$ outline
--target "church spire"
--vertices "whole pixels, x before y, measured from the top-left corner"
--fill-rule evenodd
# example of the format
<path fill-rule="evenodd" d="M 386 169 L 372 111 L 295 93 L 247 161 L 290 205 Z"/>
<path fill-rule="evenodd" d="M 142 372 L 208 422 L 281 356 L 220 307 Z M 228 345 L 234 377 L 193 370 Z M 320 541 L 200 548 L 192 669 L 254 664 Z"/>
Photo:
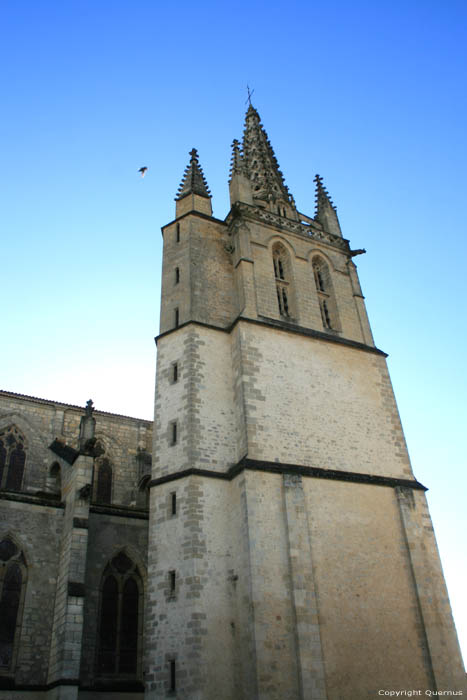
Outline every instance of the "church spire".
<path fill-rule="evenodd" d="M 271 210 L 275 210 L 276 205 L 281 212 L 286 211 L 289 218 L 298 218 L 294 201 L 285 184 L 284 179 L 266 132 L 262 126 L 259 114 L 250 102 L 246 115 L 243 139 L 243 163 L 251 183 L 253 192 L 253 202 L 260 201 L 267 202 Z"/>
<path fill-rule="evenodd" d="M 198 211 L 212 216 L 211 195 L 202 168 L 199 162 L 197 150 L 194 147 L 190 152 L 190 162 L 186 168 L 176 196 L 176 217 L 180 216 L 188 211 Z"/>
<path fill-rule="evenodd" d="M 322 224 L 324 230 L 335 235 L 342 236 L 342 235 L 336 209 L 325 186 L 324 186 L 322 177 L 317 174 L 314 180 L 316 184 L 316 195 L 315 193 L 316 204 L 315 219 Z"/>
<path fill-rule="evenodd" d="M 197 150 L 194 147 L 190 152 L 191 159 L 185 170 L 183 178 L 177 193 L 176 200 L 179 200 L 189 194 L 198 194 L 198 195 L 210 198 L 211 196 L 205 177 L 200 164 L 199 163 Z"/>

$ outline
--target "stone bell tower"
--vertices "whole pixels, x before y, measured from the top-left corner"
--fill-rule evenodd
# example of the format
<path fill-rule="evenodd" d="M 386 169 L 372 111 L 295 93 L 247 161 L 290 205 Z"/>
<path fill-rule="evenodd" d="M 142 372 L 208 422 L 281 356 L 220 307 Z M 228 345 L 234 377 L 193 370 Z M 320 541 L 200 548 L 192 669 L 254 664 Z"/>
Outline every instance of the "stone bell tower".
<path fill-rule="evenodd" d="M 177 196 L 175 220 L 163 227 L 161 326 L 158 339 L 154 458 L 151 490 L 145 678 L 148 700 L 174 695 L 189 700 L 359 700 L 376 697 L 380 689 L 464 689 L 464 672 L 423 487 L 413 476 L 383 351 L 375 348 L 353 259 L 357 253 L 342 236 L 337 214 L 321 178 L 316 176 L 316 211 L 313 217 L 301 214 L 289 193 L 257 111 L 249 105 L 242 144 L 234 140 L 230 183 L 231 209 L 225 220 L 213 218 L 209 191 L 194 148 Z"/>

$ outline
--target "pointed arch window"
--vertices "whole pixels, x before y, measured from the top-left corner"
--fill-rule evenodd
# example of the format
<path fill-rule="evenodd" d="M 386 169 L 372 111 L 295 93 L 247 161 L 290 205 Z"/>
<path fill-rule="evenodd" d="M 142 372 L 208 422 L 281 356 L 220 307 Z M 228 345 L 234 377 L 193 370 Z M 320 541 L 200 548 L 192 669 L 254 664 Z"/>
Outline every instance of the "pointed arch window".
<path fill-rule="evenodd" d="M 110 504 L 112 500 L 112 463 L 107 457 L 103 456 L 96 460 L 96 467 L 97 471 L 95 493 L 95 500 L 99 503 Z"/>
<path fill-rule="evenodd" d="M 139 508 L 149 509 L 150 491 L 149 486 L 151 478 L 150 475 L 146 475 L 141 479 L 138 490 L 137 497 L 137 504 Z"/>
<path fill-rule="evenodd" d="M 320 256 L 315 256 L 312 261 L 312 265 L 316 289 L 317 291 L 323 327 L 328 330 L 339 330 L 339 325 L 338 320 L 337 309 L 331 276 L 328 264 Z"/>
<path fill-rule="evenodd" d="M 101 586 L 101 592 L 97 665 L 98 675 L 103 676 L 129 676 L 133 677 L 139 674 L 141 654 L 142 624 L 142 598 L 143 588 L 141 576 L 137 567 L 125 552 L 121 551 L 111 560 L 104 571 Z"/>
<path fill-rule="evenodd" d="M 22 487 L 26 460 L 26 453 L 25 440 L 23 436 L 16 426 L 12 425 L 0 432 L 0 488 L 13 491 L 20 491 Z"/>
<path fill-rule="evenodd" d="M 50 492 L 57 495 L 61 495 L 61 468 L 59 462 L 55 462 L 50 466 L 47 482 L 47 487 Z"/>
<path fill-rule="evenodd" d="M 286 250 L 282 244 L 276 244 L 273 248 L 273 262 L 277 297 L 280 315 L 286 318 L 292 317 L 292 291 L 289 256 Z"/>
<path fill-rule="evenodd" d="M 7 537 L 0 542 L 0 671 L 9 671 L 13 669 L 16 652 L 18 646 L 21 627 L 22 612 L 26 581 L 26 567 L 23 554 L 12 540 Z"/>

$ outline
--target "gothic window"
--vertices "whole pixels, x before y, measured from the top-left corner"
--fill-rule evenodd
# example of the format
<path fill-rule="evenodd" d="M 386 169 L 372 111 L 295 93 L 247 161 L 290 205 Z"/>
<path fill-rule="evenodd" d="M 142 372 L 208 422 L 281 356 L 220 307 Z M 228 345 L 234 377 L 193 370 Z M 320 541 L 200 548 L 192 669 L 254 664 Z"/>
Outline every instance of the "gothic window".
<path fill-rule="evenodd" d="M 15 491 L 21 490 L 23 480 L 26 457 L 25 444 L 24 438 L 15 425 L 12 425 L 0 432 L 0 488 Z"/>
<path fill-rule="evenodd" d="M 110 504 L 112 499 L 112 465 L 110 461 L 107 457 L 100 457 L 96 462 L 97 476 L 95 498 L 98 503 Z"/>
<path fill-rule="evenodd" d="M 319 256 L 315 256 L 312 261 L 313 273 L 317 292 L 323 326 L 325 329 L 334 330 L 339 330 L 338 326 L 337 309 L 329 267 L 327 263 Z"/>
<path fill-rule="evenodd" d="M 23 554 L 9 537 L 0 542 L 0 671 L 7 671 L 12 669 L 14 664 L 14 653 L 18 643 L 21 624 L 22 610 L 26 580 L 26 568 Z"/>
<path fill-rule="evenodd" d="M 138 661 L 141 650 L 142 608 L 142 580 L 139 570 L 132 560 L 123 552 L 119 552 L 110 562 L 104 571 L 101 586 L 97 664 L 98 673 L 102 676 L 113 675 L 135 676 L 138 672 Z"/>
<path fill-rule="evenodd" d="M 149 487 L 150 479 L 150 475 L 146 475 L 141 479 L 138 490 L 137 497 L 137 504 L 139 508 L 149 509 L 149 502 L 150 492 Z"/>
<path fill-rule="evenodd" d="M 48 490 L 53 493 L 60 495 L 61 493 L 61 470 L 60 466 L 58 462 L 54 462 L 50 468 L 47 482 Z"/>
<path fill-rule="evenodd" d="M 277 297 L 280 315 L 287 318 L 292 317 L 291 308 L 291 298 L 292 294 L 289 257 L 287 252 L 282 244 L 276 244 L 273 249 L 273 262 Z"/>

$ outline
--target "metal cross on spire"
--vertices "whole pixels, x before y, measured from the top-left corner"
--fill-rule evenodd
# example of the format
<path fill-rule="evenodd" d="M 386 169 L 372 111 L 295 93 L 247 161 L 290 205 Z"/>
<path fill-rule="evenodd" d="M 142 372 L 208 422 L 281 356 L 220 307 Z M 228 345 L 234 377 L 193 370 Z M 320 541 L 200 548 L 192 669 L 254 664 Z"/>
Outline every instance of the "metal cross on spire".
<path fill-rule="evenodd" d="M 247 90 L 248 96 L 246 102 L 245 100 L 245 104 L 248 102 L 251 107 L 251 97 L 254 92 L 254 88 L 251 92 L 249 87 L 247 83 Z"/>

